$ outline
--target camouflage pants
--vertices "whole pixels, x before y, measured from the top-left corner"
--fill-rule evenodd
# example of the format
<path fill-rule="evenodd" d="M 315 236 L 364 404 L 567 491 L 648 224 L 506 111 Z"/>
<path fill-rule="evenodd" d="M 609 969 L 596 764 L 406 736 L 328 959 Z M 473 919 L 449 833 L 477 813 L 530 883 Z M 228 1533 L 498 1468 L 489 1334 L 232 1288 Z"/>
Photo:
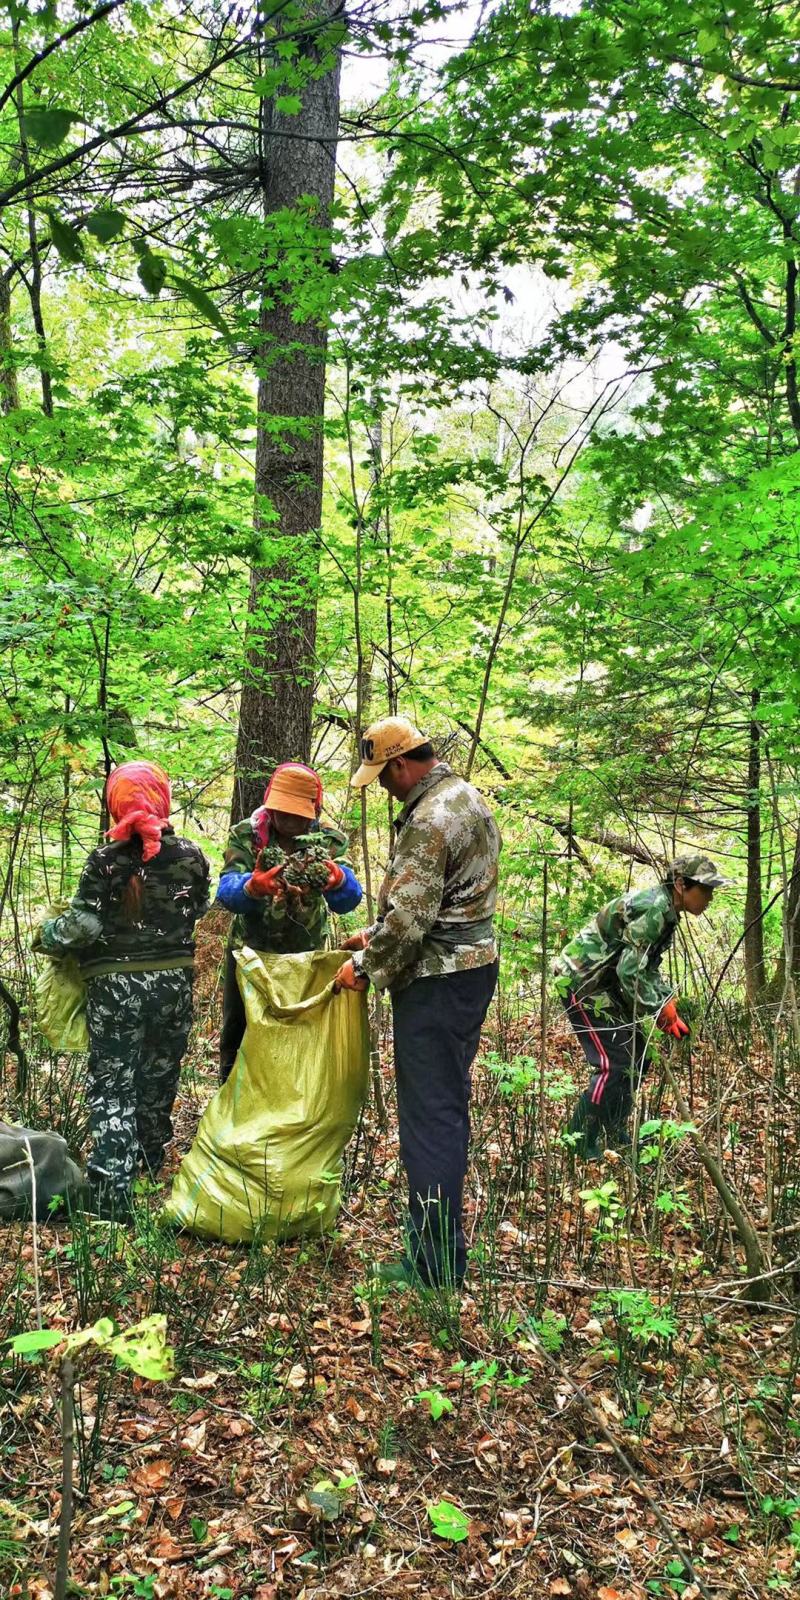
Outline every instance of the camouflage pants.
<path fill-rule="evenodd" d="M 160 1168 L 166 1143 L 172 1138 L 171 1114 L 192 1021 L 192 971 L 184 968 L 161 971 L 115 972 L 90 979 L 87 984 L 87 1019 L 90 1041 L 88 1095 L 92 1148 L 87 1167 L 93 1191 L 100 1200 L 122 1211 L 127 1207 L 138 1159 L 154 1174 Z"/>

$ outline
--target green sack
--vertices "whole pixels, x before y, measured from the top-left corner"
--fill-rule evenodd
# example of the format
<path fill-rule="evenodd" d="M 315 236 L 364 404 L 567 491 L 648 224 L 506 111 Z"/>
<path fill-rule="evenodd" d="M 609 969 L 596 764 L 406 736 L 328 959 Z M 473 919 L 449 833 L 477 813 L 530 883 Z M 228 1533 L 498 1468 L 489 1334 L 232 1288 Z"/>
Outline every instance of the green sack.
<path fill-rule="evenodd" d="M 260 955 L 246 947 L 236 952 L 237 975 L 246 1013 L 246 1031 L 230 1077 L 204 1111 L 193 1146 L 178 1170 L 164 1214 L 166 1220 L 200 1235 L 234 1242 L 251 1240 L 257 1231 L 272 1237 L 287 1237 L 331 1227 L 339 1209 L 342 1154 L 358 1119 L 368 1084 L 369 1044 L 366 995 L 345 990 L 334 996 L 332 983 L 343 961 L 341 952 L 313 952 L 289 955 Z"/>
<path fill-rule="evenodd" d="M 30 1218 L 33 1208 L 33 1195 L 35 1183 L 37 1219 L 42 1221 L 50 1217 L 53 1203 L 58 1196 L 63 1204 L 58 1209 L 75 1209 L 88 1199 L 86 1184 L 81 1170 L 69 1155 L 65 1141 L 57 1134 L 0 1122 L 0 1221 Z"/>
<path fill-rule="evenodd" d="M 86 988 L 77 959 L 73 956 L 48 957 L 35 982 L 35 1000 L 37 1025 L 47 1041 L 57 1051 L 72 1053 L 87 1052 L 89 1048 L 89 1039 L 86 1017 Z"/>

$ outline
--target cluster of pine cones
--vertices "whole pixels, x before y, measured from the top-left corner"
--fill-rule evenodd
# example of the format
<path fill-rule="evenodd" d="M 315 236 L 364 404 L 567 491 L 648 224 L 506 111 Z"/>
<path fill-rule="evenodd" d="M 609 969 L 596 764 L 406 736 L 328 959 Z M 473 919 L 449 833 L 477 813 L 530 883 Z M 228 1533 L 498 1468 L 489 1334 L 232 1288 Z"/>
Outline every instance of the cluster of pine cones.
<path fill-rule="evenodd" d="M 327 884 L 329 875 L 328 854 L 324 846 L 312 840 L 297 839 L 297 844 L 301 847 L 287 857 L 278 846 L 265 846 L 260 852 L 257 863 L 259 870 L 265 871 L 278 866 L 282 867 L 281 877 L 287 885 L 311 890 L 320 894 Z"/>

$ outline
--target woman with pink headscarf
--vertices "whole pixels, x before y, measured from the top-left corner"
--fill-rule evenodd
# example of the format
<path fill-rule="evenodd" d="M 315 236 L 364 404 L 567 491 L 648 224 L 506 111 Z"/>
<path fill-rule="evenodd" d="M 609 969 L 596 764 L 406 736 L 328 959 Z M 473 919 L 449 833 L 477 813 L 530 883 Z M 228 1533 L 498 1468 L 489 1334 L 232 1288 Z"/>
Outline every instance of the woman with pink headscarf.
<path fill-rule="evenodd" d="M 130 1214 L 131 1192 L 138 1162 L 152 1176 L 159 1170 L 172 1129 L 171 1114 L 191 1025 L 195 922 L 209 906 L 209 864 L 196 844 L 175 835 L 169 821 L 171 794 L 168 776 L 153 762 L 133 761 L 116 768 L 107 781 L 106 797 L 112 824 L 105 843 L 90 854 L 70 908 L 43 926 L 40 947 L 49 955 L 76 954 L 87 986 L 87 1019 L 90 1042 L 88 1096 L 92 1147 L 87 1166 L 94 1206 L 99 1216 L 125 1218 Z"/>

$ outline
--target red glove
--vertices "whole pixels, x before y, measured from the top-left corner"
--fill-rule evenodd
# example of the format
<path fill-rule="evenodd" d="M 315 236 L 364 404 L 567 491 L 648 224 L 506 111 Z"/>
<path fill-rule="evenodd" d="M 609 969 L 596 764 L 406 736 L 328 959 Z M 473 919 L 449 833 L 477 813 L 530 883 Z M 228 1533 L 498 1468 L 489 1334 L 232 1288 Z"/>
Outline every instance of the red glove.
<path fill-rule="evenodd" d="M 368 947 L 370 940 L 369 934 L 364 930 L 362 930 L 341 941 L 339 949 L 353 951 L 361 951 Z"/>
<path fill-rule="evenodd" d="M 340 968 L 334 981 L 334 992 L 339 993 L 343 988 L 354 992 L 364 992 L 368 987 L 368 978 L 357 973 L 351 958 Z"/>
<path fill-rule="evenodd" d="M 278 865 L 265 871 L 255 868 L 245 886 L 245 892 L 253 898 L 276 897 L 284 894 L 286 887 L 281 878 L 282 866 Z"/>
<path fill-rule="evenodd" d="M 666 1033 L 677 1039 L 688 1036 L 690 1031 L 679 1015 L 674 1001 L 669 1000 L 663 1007 L 657 1018 L 657 1026 Z"/>
<path fill-rule="evenodd" d="M 345 874 L 342 868 L 329 859 L 325 864 L 329 869 L 329 878 L 323 889 L 323 893 L 331 890 L 340 888 L 345 881 Z"/>

